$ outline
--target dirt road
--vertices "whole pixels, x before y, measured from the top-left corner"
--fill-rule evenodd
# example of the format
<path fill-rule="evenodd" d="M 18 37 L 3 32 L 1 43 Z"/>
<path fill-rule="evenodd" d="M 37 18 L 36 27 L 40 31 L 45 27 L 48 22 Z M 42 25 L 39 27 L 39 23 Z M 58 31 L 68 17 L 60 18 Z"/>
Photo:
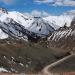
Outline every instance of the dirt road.
<path fill-rule="evenodd" d="M 54 75 L 48 70 L 50 69 L 54 66 L 60 63 L 74 55 L 75 54 L 71 54 L 71 55 L 65 57 L 51 64 L 47 66 L 42 70 L 43 74 L 48 75 Z"/>

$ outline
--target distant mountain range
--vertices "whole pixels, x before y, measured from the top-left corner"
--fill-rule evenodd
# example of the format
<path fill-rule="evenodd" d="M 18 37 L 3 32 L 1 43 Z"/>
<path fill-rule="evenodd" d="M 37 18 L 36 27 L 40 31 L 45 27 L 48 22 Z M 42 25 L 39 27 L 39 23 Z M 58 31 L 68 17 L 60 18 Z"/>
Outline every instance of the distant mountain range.
<path fill-rule="evenodd" d="M 75 50 L 75 16 L 74 11 L 68 12 L 58 16 L 39 17 L 33 16 L 31 14 L 31 16 L 20 13 L 16 11 L 7 11 L 6 9 L 0 8 L 0 60 L 0 66 L 2 70 L 2 72 L 8 72 L 13 73 L 11 72 L 18 73 L 28 71 L 28 72 L 37 71 L 41 71 L 43 68 L 45 66 L 67 55 L 69 55 L 71 50 Z M 59 47 L 59 51 L 58 49 Z M 21 40 L 18 40 L 19 39 Z M 37 43 L 34 43 L 35 42 Z"/>
<path fill-rule="evenodd" d="M 71 24 L 73 20 L 74 16 L 74 13 L 70 12 L 68 12 L 59 16 L 51 16 L 45 17 L 41 18 L 43 17 L 29 16 L 25 15 L 16 11 L 12 11 L 8 12 L 8 11 L 2 8 L 0 10 L 0 37 L 1 35 L 0 39 L 8 38 L 8 37 L 21 39 L 25 40 L 32 39 L 30 40 L 34 39 L 33 40 L 35 39 L 44 38 L 49 36 L 51 37 L 49 37 L 50 41 L 55 41 L 62 40 L 62 38 L 67 39 L 69 35 L 70 39 L 72 35 L 73 36 L 74 36 L 74 32 L 73 28 L 74 29 L 72 26 L 74 25 Z"/>
<path fill-rule="evenodd" d="M 15 37 L 20 39 L 35 38 L 33 39 L 40 37 L 46 37 L 47 35 L 55 30 L 50 24 L 46 22 L 43 18 L 39 17 L 29 17 L 24 15 L 20 13 L 15 11 L 9 12 L 8 12 L 3 9 L 1 9 L 0 18 L 0 27 L 2 31 L 0 32 L 1 34 L 1 39 L 7 38 L 8 36 L 11 37 Z M 5 33 L 6 36 L 4 36 Z"/>

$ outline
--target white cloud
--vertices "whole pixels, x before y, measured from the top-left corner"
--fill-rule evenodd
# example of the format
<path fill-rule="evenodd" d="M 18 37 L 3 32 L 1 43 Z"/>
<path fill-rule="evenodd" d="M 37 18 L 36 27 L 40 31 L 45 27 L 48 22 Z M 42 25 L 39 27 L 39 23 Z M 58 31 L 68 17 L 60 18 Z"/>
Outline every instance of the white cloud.
<path fill-rule="evenodd" d="M 50 15 L 50 14 L 45 11 L 43 11 L 33 10 L 33 11 L 29 13 L 25 12 L 24 14 L 28 16 L 32 16 L 41 17 L 46 17 Z"/>
<path fill-rule="evenodd" d="M 0 2 L 4 2 L 2 3 L 9 5 L 7 4 L 12 4 L 13 2 L 13 0 L 0 0 Z"/>
<path fill-rule="evenodd" d="M 75 10 L 71 10 L 66 12 L 63 14 L 74 15 L 75 15 Z"/>
<path fill-rule="evenodd" d="M 31 13 L 32 16 L 40 16 L 45 17 L 50 15 L 50 14 L 44 11 L 33 10 Z"/>
<path fill-rule="evenodd" d="M 45 17 L 50 15 L 50 14 L 44 11 L 40 14 L 43 14 L 41 15 Z"/>
<path fill-rule="evenodd" d="M 75 6 L 75 1 L 73 0 L 64 0 L 63 4 L 66 5 L 71 6 Z"/>
<path fill-rule="evenodd" d="M 31 13 L 32 16 L 41 16 L 41 12 L 37 10 L 33 10 Z"/>
<path fill-rule="evenodd" d="M 46 3 L 53 2 L 53 0 L 35 0 L 35 2 L 40 3 Z"/>
<path fill-rule="evenodd" d="M 44 3 L 57 6 L 75 6 L 75 0 L 34 0 L 34 2 L 39 3 L 39 4 Z"/>
<path fill-rule="evenodd" d="M 22 13 L 25 15 L 29 17 L 35 16 L 36 17 L 46 17 L 51 16 L 55 16 L 55 15 L 45 12 L 47 11 L 42 11 L 34 10 L 33 11 L 29 13 L 29 12 Z M 74 16 L 75 14 L 75 10 L 71 10 L 67 11 L 59 15 L 64 15 L 62 14 L 66 15 L 70 15 Z"/>

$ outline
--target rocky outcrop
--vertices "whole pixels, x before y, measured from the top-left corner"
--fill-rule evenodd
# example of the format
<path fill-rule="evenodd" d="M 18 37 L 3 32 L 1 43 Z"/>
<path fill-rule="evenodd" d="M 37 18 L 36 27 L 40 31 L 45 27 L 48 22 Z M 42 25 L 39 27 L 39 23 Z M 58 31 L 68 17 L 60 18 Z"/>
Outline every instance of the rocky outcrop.
<path fill-rule="evenodd" d="M 54 32 L 52 34 L 48 39 L 49 43 L 49 46 L 55 47 L 68 49 L 71 50 L 75 50 L 75 19 L 73 19 L 70 26 L 71 27 L 67 27 L 65 23 L 65 25 Z"/>

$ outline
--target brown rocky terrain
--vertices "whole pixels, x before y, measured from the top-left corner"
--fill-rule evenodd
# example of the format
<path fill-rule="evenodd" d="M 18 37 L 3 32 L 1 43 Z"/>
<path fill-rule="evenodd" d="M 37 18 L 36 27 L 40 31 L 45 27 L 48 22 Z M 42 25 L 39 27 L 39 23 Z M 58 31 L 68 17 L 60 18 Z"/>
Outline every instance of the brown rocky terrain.
<path fill-rule="evenodd" d="M 72 23 L 71 21 L 71 26 L 69 27 L 66 26 L 66 24 L 62 27 L 61 27 L 57 30 L 52 33 L 52 34 L 48 39 L 48 43 L 49 43 L 48 47 L 59 48 L 64 49 L 69 51 L 73 50 L 74 52 L 75 48 L 75 19 L 73 19 Z"/>

